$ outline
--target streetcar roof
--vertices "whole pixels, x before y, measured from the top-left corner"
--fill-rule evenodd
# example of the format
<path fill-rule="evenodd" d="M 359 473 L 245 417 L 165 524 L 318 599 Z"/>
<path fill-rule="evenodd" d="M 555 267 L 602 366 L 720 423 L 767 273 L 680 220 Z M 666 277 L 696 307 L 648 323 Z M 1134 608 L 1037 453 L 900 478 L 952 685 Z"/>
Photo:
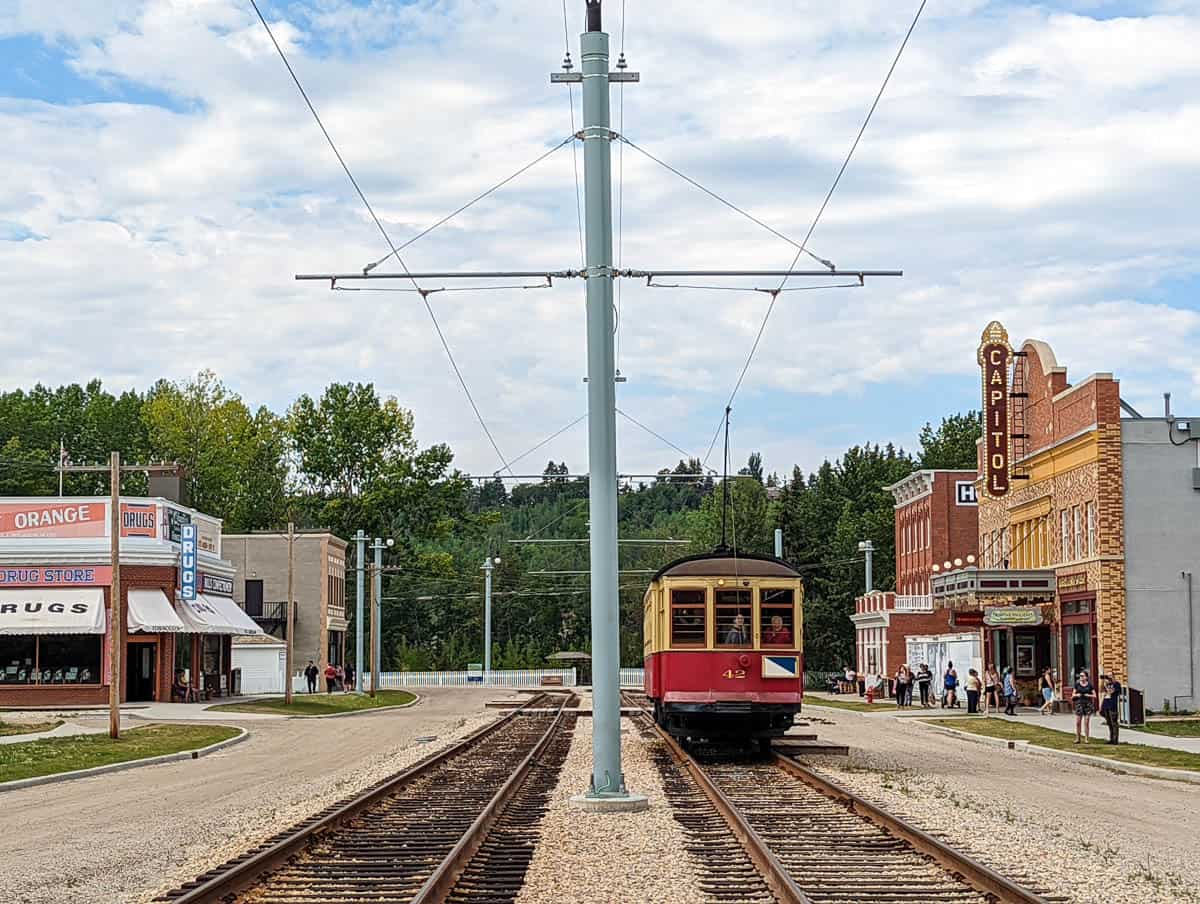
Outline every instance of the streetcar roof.
<path fill-rule="evenodd" d="M 686 577 L 719 576 L 793 578 L 801 576 L 784 560 L 760 554 L 717 549 L 710 553 L 686 557 L 667 564 L 655 574 L 653 580 L 658 580 L 664 577 Z"/>

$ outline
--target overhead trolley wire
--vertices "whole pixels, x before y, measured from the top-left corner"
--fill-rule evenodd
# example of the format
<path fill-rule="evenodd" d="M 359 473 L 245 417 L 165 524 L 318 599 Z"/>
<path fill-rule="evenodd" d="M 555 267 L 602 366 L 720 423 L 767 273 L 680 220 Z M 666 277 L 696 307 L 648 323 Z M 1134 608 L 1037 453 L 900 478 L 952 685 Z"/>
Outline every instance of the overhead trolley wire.
<path fill-rule="evenodd" d="M 291 64 L 258 6 L 256 0 L 250 0 L 252 6 L 292 79 L 340 164 L 391 251 L 415 289 L 420 289 L 383 224 L 376 214 L 321 119 Z M 478 421 L 494 451 L 507 470 L 512 471 L 485 421 L 464 378 L 426 293 L 422 292 L 422 301 L 429 315 L 442 346 L 464 393 Z"/>
<path fill-rule="evenodd" d="M 514 465 L 531 454 L 544 446 L 556 438 L 574 427 L 587 418 L 586 412 L 568 424 L 553 433 L 520 455 L 510 460 L 509 465 Z M 493 477 L 499 477 L 499 471 L 493 473 Z"/>
<path fill-rule="evenodd" d="M 386 261 L 396 253 L 405 249 L 414 243 L 497 191 L 552 155 L 566 145 L 575 141 L 576 136 L 571 134 L 536 158 L 428 227 L 398 246 L 395 252 L 391 252 L 363 268 L 365 274 Z"/>
<path fill-rule="evenodd" d="M 928 1 L 921 0 L 919 6 L 856 136 L 816 214 L 788 269 L 792 271 L 802 254 L 810 254 L 807 245 L 843 176 L 880 101 Z M 770 301 L 748 356 L 725 407 L 731 406 L 742 384 L 758 348 L 778 298 L 778 292 L 772 293 Z M 703 461 L 707 462 L 721 430 L 719 423 Z M 790 277 L 785 275 L 780 283 L 779 291 L 784 290 Z"/>
<path fill-rule="evenodd" d="M 584 249 L 583 217 L 578 166 L 578 149 L 576 144 L 572 143 L 572 150 L 575 186 L 575 196 L 577 212 L 577 226 L 581 267 L 586 269 L 586 257 Z M 570 64 L 570 43 L 566 0 L 562 0 L 565 54 L 564 59 L 564 68 L 568 68 Z M 573 84 L 567 83 L 568 90 L 571 132 L 573 139 L 576 132 L 574 111 L 573 90 Z"/>
<path fill-rule="evenodd" d="M 638 420 L 619 408 L 615 408 L 616 412 L 647 433 L 681 454 L 687 459 L 691 460 L 694 456 Z"/>

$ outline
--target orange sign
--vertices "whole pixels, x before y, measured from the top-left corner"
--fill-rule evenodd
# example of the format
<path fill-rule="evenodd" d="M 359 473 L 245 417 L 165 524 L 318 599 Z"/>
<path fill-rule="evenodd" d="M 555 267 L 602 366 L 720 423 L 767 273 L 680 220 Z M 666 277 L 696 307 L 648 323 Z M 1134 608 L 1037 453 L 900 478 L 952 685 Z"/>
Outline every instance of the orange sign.
<path fill-rule="evenodd" d="M 106 535 L 107 506 L 104 502 L 55 502 L 47 500 L 18 503 L 0 503 L 0 537 L 16 538 L 21 537 L 57 538 L 102 537 Z"/>
<path fill-rule="evenodd" d="M 998 498 L 1006 495 L 1010 488 L 1009 402 L 1008 369 L 1013 354 L 1006 331 L 999 322 L 993 320 L 984 331 L 977 357 L 982 370 L 983 404 L 984 491 L 989 497 Z"/>
<path fill-rule="evenodd" d="M 63 566 L 20 566 L 0 568 L 0 587 L 49 587 L 110 586 L 112 582 L 112 565 L 65 565 Z"/>
<path fill-rule="evenodd" d="M 156 504 L 121 503 L 120 519 L 121 537 L 140 537 L 157 538 L 157 508 Z"/>

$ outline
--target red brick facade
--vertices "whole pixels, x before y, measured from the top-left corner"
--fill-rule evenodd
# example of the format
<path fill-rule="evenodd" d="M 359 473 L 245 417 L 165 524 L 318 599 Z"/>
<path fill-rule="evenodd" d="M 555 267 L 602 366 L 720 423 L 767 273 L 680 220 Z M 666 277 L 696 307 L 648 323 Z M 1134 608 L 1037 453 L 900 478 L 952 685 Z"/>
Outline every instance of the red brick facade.
<path fill-rule="evenodd" d="M 103 668 L 99 684 L 13 685 L 0 686 L 0 707 L 44 707 L 82 705 L 103 705 L 109 702 L 108 674 Z M 128 591 L 132 589 L 159 589 L 173 600 L 176 586 L 176 568 L 164 566 L 138 566 L 122 565 L 120 569 L 122 623 L 128 625 Z M 150 643 L 155 647 L 155 696 L 160 701 L 169 701 L 174 670 L 176 634 L 130 634 L 126 632 L 122 657 L 130 644 Z M 122 701 L 128 697 L 126 681 L 129 663 L 122 661 Z M 106 608 L 111 611 L 111 588 L 106 586 L 103 590 Z M 107 663 L 108 649 L 103 649 L 102 662 Z M 107 635 L 101 639 L 104 644 L 109 642 Z"/>

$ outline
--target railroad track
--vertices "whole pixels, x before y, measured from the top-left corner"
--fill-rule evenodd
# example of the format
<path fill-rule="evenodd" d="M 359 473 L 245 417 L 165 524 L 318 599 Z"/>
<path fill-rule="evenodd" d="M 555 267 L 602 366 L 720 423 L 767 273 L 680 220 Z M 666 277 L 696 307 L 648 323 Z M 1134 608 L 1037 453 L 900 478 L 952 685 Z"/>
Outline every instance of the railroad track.
<path fill-rule="evenodd" d="M 642 732 L 659 736 L 665 743 L 655 756 L 669 801 L 688 837 L 688 848 L 704 871 L 702 887 L 711 900 L 722 902 L 781 902 L 785 904 L 864 904 L 1008 902 L 1031 904 L 1047 900 L 944 843 L 777 752 L 768 759 L 700 762 L 655 725 L 648 710 L 636 717 Z M 627 695 L 626 705 L 641 706 L 636 697 Z"/>
<path fill-rule="evenodd" d="M 538 839 L 537 828 L 568 748 L 578 697 L 557 694 L 557 706 L 547 706 L 550 695 L 543 694 L 456 744 L 287 830 L 239 857 L 156 899 L 175 904 L 402 904 L 497 902 L 515 900 Z"/>

